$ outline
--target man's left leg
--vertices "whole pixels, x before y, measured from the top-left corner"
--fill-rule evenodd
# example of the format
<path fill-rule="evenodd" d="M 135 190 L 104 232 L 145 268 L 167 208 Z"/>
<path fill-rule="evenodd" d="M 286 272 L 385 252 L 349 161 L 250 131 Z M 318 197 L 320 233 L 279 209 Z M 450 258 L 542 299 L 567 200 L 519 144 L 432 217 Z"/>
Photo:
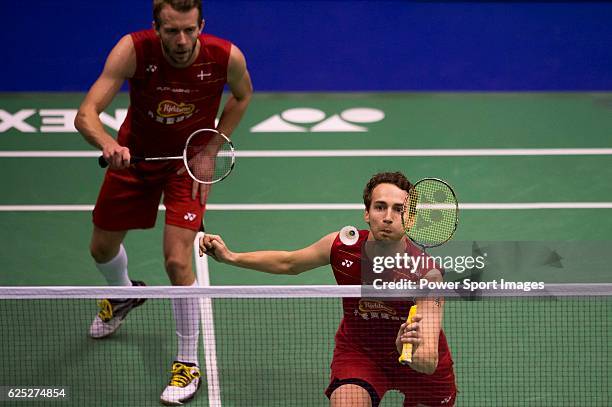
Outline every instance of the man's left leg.
<path fill-rule="evenodd" d="M 178 344 L 178 350 L 175 360 L 172 365 L 172 374 L 169 384 L 161 395 L 161 402 L 168 405 L 180 405 L 194 397 L 201 384 L 200 372 L 198 360 L 198 349 L 200 314 L 199 298 L 177 298 L 172 300 Z M 197 285 L 192 268 L 193 242 L 197 232 L 193 230 L 166 224 L 164 232 L 164 254 L 166 270 L 172 285 L 183 286 L 193 286 Z"/>

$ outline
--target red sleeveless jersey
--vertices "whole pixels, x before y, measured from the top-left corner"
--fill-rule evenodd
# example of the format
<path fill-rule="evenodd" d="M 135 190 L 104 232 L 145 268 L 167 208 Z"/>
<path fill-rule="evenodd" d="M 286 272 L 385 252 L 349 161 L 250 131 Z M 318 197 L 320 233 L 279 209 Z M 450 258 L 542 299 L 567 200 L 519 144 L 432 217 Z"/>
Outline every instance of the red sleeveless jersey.
<path fill-rule="evenodd" d="M 200 128 L 214 128 L 223 90 L 227 80 L 227 69 L 231 46 L 231 42 L 206 34 L 200 34 L 199 39 L 201 46 L 197 58 L 189 67 L 177 68 L 169 64 L 163 55 L 161 41 L 153 29 L 130 34 L 135 48 L 137 61 L 135 75 L 129 80 L 130 104 L 127 116 L 118 133 L 118 143 L 130 149 L 132 155 L 149 157 L 162 156 L 181 155 L 187 138 L 194 131 Z"/>
<path fill-rule="evenodd" d="M 395 344 L 396 336 L 401 324 L 406 321 L 410 307 L 414 305 L 414 301 L 391 301 L 378 299 L 358 298 L 343 298 L 343 318 L 336 336 L 336 341 L 344 341 L 361 349 L 382 364 L 399 365 L 397 361 L 398 355 Z M 347 246 L 341 242 L 338 235 L 331 246 L 330 263 L 338 285 L 361 285 L 361 272 L 362 252 L 369 235 L 369 230 L 359 230 L 359 240 L 353 245 Z M 441 330 L 438 349 L 439 357 L 437 373 L 445 374 L 452 366 L 452 361 L 444 333 Z M 431 269 L 421 267 L 413 274 L 402 274 L 398 277 L 417 281 L 426 275 Z M 407 242 L 406 249 L 409 256 L 418 256 L 424 254 L 415 246 Z"/>

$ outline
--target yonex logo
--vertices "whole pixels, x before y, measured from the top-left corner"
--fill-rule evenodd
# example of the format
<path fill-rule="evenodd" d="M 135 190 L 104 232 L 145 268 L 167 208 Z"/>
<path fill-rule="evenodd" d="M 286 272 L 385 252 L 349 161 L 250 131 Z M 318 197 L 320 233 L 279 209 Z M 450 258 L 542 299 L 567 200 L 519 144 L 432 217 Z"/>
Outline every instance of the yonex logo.
<path fill-rule="evenodd" d="M 347 268 L 352 266 L 353 262 L 348 260 L 343 260 L 341 264 L 343 264 L 341 265 L 346 267 L 347 267 Z"/>
<path fill-rule="evenodd" d="M 74 121 L 77 114 L 77 109 L 42 109 L 38 110 L 32 109 L 22 109 L 12 114 L 0 108 L 0 134 L 13 129 L 23 133 L 36 133 L 37 131 L 51 133 L 64 132 L 68 132 L 76 133 L 77 131 L 74 125 Z M 99 117 L 103 124 L 114 130 L 118 131 L 120 127 L 127 115 L 127 109 L 115 109 L 113 117 L 107 112 L 102 112 Z M 42 123 L 38 130 L 28 123 L 27 119 L 35 115 L 38 117 L 33 121 Z"/>
<path fill-rule="evenodd" d="M 189 212 L 185 214 L 184 217 L 185 220 L 192 221 L 196 219 L 197 217 L 197 215 L 193 213 L 189 213 Z"/>
<path fill-rule="evenodd" d="M 371 108 L 350 108 L 328 117 L 326 113 L 321 110 L 312 108 L 293 108 L 274 115 L 251 127 L 250 131 L 255 133 L 294 132 L 292 133 L 319 132 L 368 132 L 369 128 L 363 125 L 381 121 L 385 118 L 385 114 L 382 110 Z M 12 114 L 0 108 L 0 134 L 13 129 L 23 133 L 50 132 L 66 132 L 77 133 L 74 122 L 78 109 L 22 109 Z M 114 114 L 103 112 L 99 115 L 103 124 L 118 132 L 127 115 L 127 109 L 115 109 Z M 28 123 L 28 119 L 37 114 L 42 124 L 38 130 Z M 152 65 L 147 69 L 156 70 L 156 66 Z M 149 112 L 149 115 L 155 117 L 154 112 Z M 160 116 L 160 121 L 164 121 Z"/>
<path fill-rule="evenodd" d="M 369 129 L 361 124 L 365 124 L 379 122 L 385 118 L 385 114 L 382 110 L 371 108 L 352 108 L 344 110 L 338 114 L 334 114 L 328 117 L 322 110 L 311 108 L 293 108 L 284 111 L 280 114 L 276 114 L 270 117 L 256 125 L 251 127 L 250 131 L 255 133 L 276 132 L 367 132 Z"/>

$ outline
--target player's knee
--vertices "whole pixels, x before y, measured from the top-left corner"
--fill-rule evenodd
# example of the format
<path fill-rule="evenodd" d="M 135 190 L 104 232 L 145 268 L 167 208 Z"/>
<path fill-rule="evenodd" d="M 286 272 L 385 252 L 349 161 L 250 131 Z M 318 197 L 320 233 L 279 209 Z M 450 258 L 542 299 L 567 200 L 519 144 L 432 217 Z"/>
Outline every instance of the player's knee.
<path fill-rule="evenodd" d="M 165 265 L 167 273 L 173 285 L 191 285 L 194 281 L 194 277 L 191 269 L 190 258 L 188 262 L 184 259 L 175 257 L 168 257 L 165 261 Z"/>
<path fill-rule="evenodd" d="M 367 390 L 360 386 L 353 384 L 346 384 L 337 388 L 332 394 L 330 398 L 330 405 L 333 407 L 368 407 L 372 406 L 372 400 Z"/>
<path fill-rule="evenodd" d="M 119 251 L 119 246 L 114 246 L 102 244 L 100 242 L 92 241 L 90 245 L 90 254 L 94 260 L 98 263 L 106 263 L 112 260 L 116 256 Z"/>
<path fill-rule="evenodd" d="M 176 274 L 176 273 L 181 274 L 188 268 L 188 262 L 183 259 L 175 257 L 170 257 L 165 260 L 165 265 L 166 269 L 169 273 Z"/>

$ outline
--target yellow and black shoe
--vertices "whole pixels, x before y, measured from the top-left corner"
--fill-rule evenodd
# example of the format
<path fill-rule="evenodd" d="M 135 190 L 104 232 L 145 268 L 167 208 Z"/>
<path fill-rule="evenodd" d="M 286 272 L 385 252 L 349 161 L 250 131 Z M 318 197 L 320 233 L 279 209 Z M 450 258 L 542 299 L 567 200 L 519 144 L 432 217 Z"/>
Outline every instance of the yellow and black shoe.
<path fill-rule="evenodd" d="M 178 361 L 174 361 L 172 366 L 171 377 L 168 385 L 161 395 L 160 400 L 163 405 L 181 405 L 193 399 L 201 385 L 201 376 L 199 367 L 195 364 Z"/>
<path fill-rule="evenodd" d="M 89 333 L 92 338 L 99 339 L 107 337 L 113 334 L 121 325 L 129 312 L 133 309 L 143 304 L 147 299 L 127 298 L 129 299 L 105 299 L 98 301 L 99 311 L 91 325 Z M 145 286 L 145 283 L 141 281 L 132 281 L 132 286 Z"/>

